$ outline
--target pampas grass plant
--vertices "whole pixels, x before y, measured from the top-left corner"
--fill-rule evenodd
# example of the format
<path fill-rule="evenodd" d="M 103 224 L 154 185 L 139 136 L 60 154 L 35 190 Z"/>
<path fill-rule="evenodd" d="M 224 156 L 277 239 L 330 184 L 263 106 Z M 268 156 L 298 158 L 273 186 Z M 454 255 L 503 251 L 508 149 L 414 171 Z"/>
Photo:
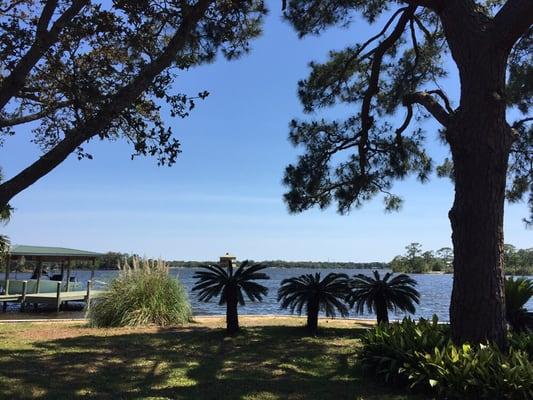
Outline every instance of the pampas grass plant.
<path fill-rule="evenodd" d="M 179 280 L 170 276 L 168 266 L 162 259 L 157 261 L 133 257 L 130 265 L 126 260 L 123 264 L 119 264 L 119 274 L 109 285 L 107 292 L 104 296 L 97 299 L 88 314 L 90 325 L 94 327 L 109 327 L 138 326 L 154 324 L 160 326 L 178 325 L 191 321 L 192 313 L 186 290 Z"/>

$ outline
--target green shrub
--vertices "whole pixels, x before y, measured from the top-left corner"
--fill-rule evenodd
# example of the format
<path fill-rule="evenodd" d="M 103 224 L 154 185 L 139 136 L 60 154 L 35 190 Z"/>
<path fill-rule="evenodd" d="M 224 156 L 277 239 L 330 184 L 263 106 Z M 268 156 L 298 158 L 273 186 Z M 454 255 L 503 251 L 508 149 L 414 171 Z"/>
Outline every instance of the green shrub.
<path fill-rule="evenodd" d="M 168 266 L 162 261 L 139 260 L 135 258 L 131 266 L 126 263 L 120 267 L 119 275 L 110 284 L 107 292 L 103 297 L 98 298 L 90 310 L 88 316 L 91 325 L 97 327 L 137 326 L 151 324 L 163 326 L 182 324 L 190 320 L 192 316 L 191 308 L 186 291 L 177 278 L 173 278 L 169 275 Z"/>
<path fill-rule="evenodd" d="M 533 366 L 530 359 L 533 339 L 525 335 L 513 335 L 510 339 L 510 348 L 508 354 L 503 354 L 496 346 L 486 345 L 472 346 L 468 345 L 458 346 L 451 343 L 448 326 L 439 325 L 435 316 L 432 321 L 420 320 L 419 324 L 409 319 L 387 326 L 381 325 L 369 331 L 362 339 L 363 346 L 360 350 L 360 362 L 364 371 L 371 373 L 381 380 L 407 386 L 414 390 L 431 392 L 441 398 L 452 399 L 478 398 L 483 399 L 533 399 Z"/>
<path fill-rule="evenodd" d="M 519 350 L 527 353 L 530 361 L 533 362 L 533 334 L 529 333 L 514 333 L 509 336 L 509 345 L 511 349 Z"/>
<path fill-rule="evenodd" d="M 440 397 L 451 399 L 479 398 L 486 399 L 533 399 L 533 366 L 529 361 L 527 354 L 521 351 L 511 350 L 508 355 L 504 355 L 496 348 L 492 346 L 471 346 L 467 344 L 458 347 L 449 341 L 442 349 L 436 348 L 430 353 L 415 352 L 414 362 L 405 364 L 403 370 L 407 373 L 410 387 L 414 389 L 434 390 Z"/>
<path fill-rule="evenodd" d="M 393 323 L 389 325 L 381 324 L 370 330 L 361 338 L 362 346 L 358 356 L 364 371 L 387 382 L 400 383 L 407 383 L 406 375 L 402 371 L 404 364 L 413 361 L 415 351 L 424 352 L 430 352 L 436 347 L 441 347 L 448 341 L 449 329 L 447 325 L 438 324 L 438 319 L 435 315 L 431 321 L 421 318 L 418 323 L 406 317 L 401 323 Z"/>

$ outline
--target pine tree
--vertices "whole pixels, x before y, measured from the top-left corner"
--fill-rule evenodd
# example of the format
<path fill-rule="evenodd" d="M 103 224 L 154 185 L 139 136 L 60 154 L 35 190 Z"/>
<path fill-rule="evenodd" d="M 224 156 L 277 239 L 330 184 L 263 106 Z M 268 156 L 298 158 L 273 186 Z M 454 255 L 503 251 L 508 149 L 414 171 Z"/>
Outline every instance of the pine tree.
<path fill-rule="evenodd" d="M 452 176 L 455 186 L 455 200 L 449 215 L 453 232 L 454 258 L 454 281 L 450 311 L 453 339 L 457 342 L 479 342 L 490 340 L 504 346 L 506 329 L 505 316 L 503 260 L 503 212 L 505 197 L 515 202 L 528 196 L 533 218 L 533 130 L 528 115 L 533 88 L 532 43 L 533 2 L 529 0 L 399 0 L 292 0 L 287 2 L 285 15 L 300 36 L 320 33 L 331 26 L 351 27 L 356 39 L 358 30 L 354 23 L 359 15 L 372 25 L 384 21 L 372 38 L 360 37 L 358 43 L 341 50 L 331 51 L 327 62 L 310 64 L 311 71 L 307 79 L 299 82 L 298 91 L 305 112 L 311 112 L 343 103 L 352 105 L 354 113 L 343 121 L 313 120 L 309 121 L 293 120 L 290 125 L 290 140 L 305 150 L 296 163 L 288 166 L 284 180 L 289 189 L 284 198 L 292 212 L 300 212 L 315 206 L 324 208 L 335 202 L 340 213 L 346 213 L 378 195 L 383 194 L 387 210 L 399 209 L 402 200 L 391 191 L 394 182 L 414 174 L 422 183 L 428 179 L 434 164 L 424 148 L 425 135 L 420 125 L 414 126 L 414 121 L 432 116 L 441 126 L 441 132 L 436 133 L 450 149 L 452 158 L 437 168 L 439 174 Z M 437 82 L 446 75 L 444 61 L 448 54 L 458 68 L 460 80 L 460 102 L 455 108 Z M 512 107 L 525 115 L 518 121 L 508 122 L 507 113 Z M 405 112 L 404 122 L 396 125 L 394 117 Z"/>

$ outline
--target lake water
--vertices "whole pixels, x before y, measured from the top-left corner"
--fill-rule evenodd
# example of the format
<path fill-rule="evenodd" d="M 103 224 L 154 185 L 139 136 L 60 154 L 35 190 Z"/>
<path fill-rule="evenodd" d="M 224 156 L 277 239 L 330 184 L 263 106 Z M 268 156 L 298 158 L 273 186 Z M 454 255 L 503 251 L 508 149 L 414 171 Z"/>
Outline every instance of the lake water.
<path fill-rule="evenodd" d="M 452 286 L 452 274 L 410 274 L 418 283 L 418 289 L 421 294 L 421 301 L 417 309 L 415 317 L 431 318 L 436 313 L 441 321 L 449 321 L 449 305 Z M 368 270 L 345 269 L 325 270 L 301 268 L 271 268 L 265 271 L 271 279 L 260 282 L 269 288 L 269 293 L 261 303 L 253 303 L 249 302 L 244 306 L 239 308 L 239 314 L 277 314 L 281 315 L 290 314 L 289 310 L 280 310 L 276 297 L 280 283 L 283 279 L 304 274 L 320 272 L 323 276 L 332 271 L 345 273 L 351 276 L 358 273 L 370 275 L 372 271 Z M 215 300 L 209 303 L 198 302 L 196 294 L 191 292 L 194 282 L 193 275 L 196 269 L 190 268 L 171 268 L 171 274 L 178 277 L 188 290 L 191 303 L 195 315 L 225 315 L 225 306 L 219 306 Z M 96 271 L 94 276 L 95 288 L 105 288 L 105 283 L 116 277 L 117 271 Z M 91 271 L 76 270 L 71 273 L 80 281 L 86 283 L 91 276 Z M 357 315 L 351 309 L 350 318 L 374 318 L 373 314 Z M 30 274 L 18 273 L 16 279 L 28 279 Z M 390 318 L 401 319 L 405 314 L 391 314 Z M 527 309 L 533 309 L 533 298 L 527 305 Z M 15 310 L 19 307 L 15 305 L 9 308 Z M 15 279 L 14 272 L 10 278 Z M 387 271 L 381 270 L 382 275 Z"/>

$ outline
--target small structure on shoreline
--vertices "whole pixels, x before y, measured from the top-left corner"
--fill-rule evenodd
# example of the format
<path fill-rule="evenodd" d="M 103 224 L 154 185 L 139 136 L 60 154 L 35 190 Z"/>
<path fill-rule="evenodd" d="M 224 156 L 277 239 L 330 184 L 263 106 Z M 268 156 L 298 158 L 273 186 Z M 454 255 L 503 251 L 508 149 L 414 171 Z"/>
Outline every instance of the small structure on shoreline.
<path fill-rule="evenodd" d="M 233 267 L 236 261 L 236 256 L 229 254 L 231 253 L 226 252 L 225 255 L 224 255 L 219 258 L 219 262 L 221 266 L 229 268 Z"/>

